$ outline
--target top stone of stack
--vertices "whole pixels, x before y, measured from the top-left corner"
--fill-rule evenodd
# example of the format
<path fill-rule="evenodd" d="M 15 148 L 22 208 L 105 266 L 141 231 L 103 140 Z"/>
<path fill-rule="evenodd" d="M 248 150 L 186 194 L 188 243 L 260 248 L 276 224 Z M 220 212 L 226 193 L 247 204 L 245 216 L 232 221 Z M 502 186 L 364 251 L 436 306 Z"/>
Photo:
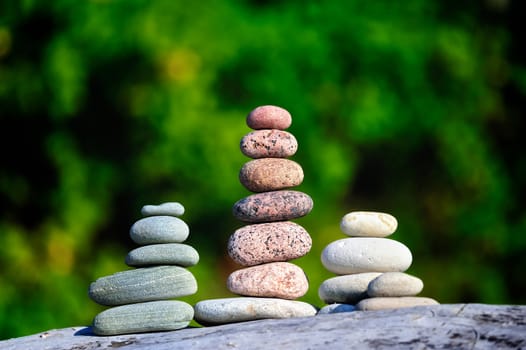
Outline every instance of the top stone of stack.
<path fill-rule="evenodd" d="M 385 237 L 389 236 L 395 232 L 398 224 L 395 217 L 387 213 L 367 211 L 355 211 L 347 214 L 342 218 L 340 225 L 341 231 L 345 234 L 352 237 Z"/>
<path fill-rule="evenodd" d="M 248 126 L 254 130 L 269 129 L 273 129 L 284 130 L 290 127 L 292 122 L 292 118 L 289 112 L 281 107 L 270 105 L 266 105 L 264 106 L 260 106 L 251 111 L 247 117 L 246 121 Z"/>

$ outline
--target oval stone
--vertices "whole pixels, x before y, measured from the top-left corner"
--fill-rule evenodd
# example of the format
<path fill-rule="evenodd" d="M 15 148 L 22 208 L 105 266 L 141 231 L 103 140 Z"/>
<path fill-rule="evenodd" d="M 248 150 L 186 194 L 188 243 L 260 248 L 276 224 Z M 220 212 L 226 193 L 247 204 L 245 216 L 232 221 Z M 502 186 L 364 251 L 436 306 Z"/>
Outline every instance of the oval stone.
<path fill-rule="evenodd" d="M 271 298 L 239 297 L 235 298 L 211 299 L 198 302 L 195 306 L 195 320 L 202 325 L 207 326 L 264 319 L 277 319 L 314 316 L 316 313 L 316 308 L 309 304 L 304 302 Z"/>
<path fill-rule="evenodd" d="M 288 111 L 280 107 L 271 105 L 266 105 L 264 106 L 260 106 L 251 111 L 248 115 L 246 121 L 247 125 L 251 128 L 256 130 L 261 129 L 273 129 L 284 130 L 291 126 L 292 121 L 292 117 Z"/>
<path fill-rule="evenodd" d="M 422 280 L 414 276 L 400 272 L 387 272 L 382 274 L 373 280 L 371 282 L 368 287 L 368 295 L 372 297 L 386 297 L 409 296 L 413 296 L 418 294 L 422 291 L 424 286 Z"/>
<path fill-rule="evenodd" d="M 298 148 L 298 143 L 294 135 L 286 131 L 274 129 L 263 129 L 250 132 L 241 139 L 240 146 L 241 152 L 246 156 L 254 159 L 263 158 L 285 158 L 293 156 L 296 152 Z"/>
<path fill-rule="evenodd" d="M 354 237 L 337 240 L 331 243 L 322 251 L 321 260 L 326 269 L 337 274 L 345 275 L 366 272 L 402 272 L 408 269 L 412 262 L 412 255 L 409 249 L 403 244 L 397 241 L 385 238 L 361 237 Z"/>
<path fill-rule="evenodd" d="M 338 313 L 347 312 L 351 312 L 356 310 L 356 307 L 353 305 L 336 303 L 334 304 L 327 305 L 321 308 L 317 313 L 317 315 L 321 315 Z"/>
<path fill-rule="evenodd" d="M 195 277 L 187 269 L 176 266 L 157 266 L 155 267 L 141 268 L 119 272 L 109 276 L 101 277 L 91 284 L 89 290 L 89 295 L 92 300 L 101 305 L 112 306 L 158 300 L 162 300 L 191 295 L 197 292 L 197 283 Z"/>
<path fill-rule="evenodd" d="M 239 173 L 239 179 L 242 185 L 252 192 L 263 192 L 279 190 L 300 185 L 303 181 L 304 175 L 302 167 L 297 163 L 291 160 L 280 158 L 262 158 L 250 161 L 244 164 Z"/>
<path fill-rule="evenodd" d="M 168 203 L 163 203 L 159 205 L 146 205 L 142 207 L 141 212 L 142 216 L 155 216 L 162 215 L 175 216 L 179 216 L 183 215 L 185 210 L 183 205 L 178 202 L 166 202 Z"/>
<path fill-rule="evenodd" d="M 246 222 L 255 223 L 279 221 L 289 220 L 307 215 L 313 209 L 313 202 L 310 196 L 302 192 L 290 190 L 282 190 L 278 191 L 273 191 L 254 194 L 244 198 L 235 203 L 233 207 L 233 214 L 236 219 Z"/>
<path fill-rule="evenodd" d="M 301 226 L 295 223 L 288 221 L 283 222 L 265 223 L 245 226 L 235 231 L 230 237 L 228 243 L 228 255 L 237 263 L 244 266 L 251 266 L 271 262 L 287 261 L 298 258 L 307 254 L 310 250 L 312 246 L 312 239 L 305 229 Z"/>
<path fill-rule="evenodd" d="M 156 244 L 143 246 L 130 251 L 126 257 L 125 261 L 128 266 L 168 265 L 176 265 L 186 267 L 196 265 L 199 260 L 199 254 L 194 248 L 188 245 L 179 243 L 170 243 L 166 244 Z"/>
<path fill-rule="evenodd" d="M 341 220 L 340 227 L 343 233 L 349 236 L 362 237 L 387 237 L 396 231 L 397 225 L 397 219 L 391 215 L 386 213 L 376 212 L 356 211 L 358 212 L 351 212 L 345 215 Z"/>
<path fill-rule="evenodd" d="M 377 277 L 381 275 L 381 273 L 369 272 L 371 273 L 360 273 L 335 277 L 325 280 L 320 286 L 318 290 L 318 294 L 321 300 L 328 304 L 337 303 L 354 304 L 363 299 L 368 298 L 367 292 L 369 283 Z"/>
<path fill-rule="evenodd" d="M 97 335 L 113 335 L 148 332 L 169 331 L 187 327 L 193 318 L 194 312 L 193 307 L 187 303 L 180 301 L 155 301 L 149 302 L 125 305 L 111 308 L 100 313 L 94 318 L 92 330 Z"/>
<path fill-rule="evenodd" d="M 235 271 L 227 278 L 227 288 L 233 293 L 246 296 L 263 297 L 269 297 L 287 299 L 295 299 L 304 295 L 308 289 L 308 281 L 304 272 L 301 268 L 293 264 L 285 262 L 276 262 L 250 267 Z"/>
<path fill-rule="evenodd" d="M 151 216 L 139 220 L 133 224 L 130 230 L 130 238 L 136 243 L 141 245 L 165 243 L 179 243 L 185 241 L 189 235 L 189 227 L 184 221 L 176 217 L 170 216 Z"/>
<path fill-rule="evenodd" d="M 420 306 L 438 305 L 439 303 L 435 300 L 430 298 L 424 297 L 377 297 L 373 298 L 365 299 L 361 301 L 356 305 L 356 309 L 362 311 L 370 311 L 402 308 Z"/>

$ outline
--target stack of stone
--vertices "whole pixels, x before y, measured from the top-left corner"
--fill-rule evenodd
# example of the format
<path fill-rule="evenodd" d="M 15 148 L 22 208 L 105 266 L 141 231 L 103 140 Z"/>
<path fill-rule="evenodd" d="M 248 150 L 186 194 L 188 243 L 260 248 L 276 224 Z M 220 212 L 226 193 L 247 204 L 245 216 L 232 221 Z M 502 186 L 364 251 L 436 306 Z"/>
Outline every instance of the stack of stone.
<path fill-rule="evenodd" d="M 292 119 L 288 111 L 277 106 L 262 106 L 253 110 L 247 117 L 247 125 L 254 130 L 243 137 L 240 144 L 241 152 L 252 160 L 244 164 L 239 174 L 240 183 L 250 191 L 255 193 L 235 203 L 233 207 L 233 215 L 239 220 L 248 224 L 233 233 L 228 241 L 228 253 L 233 260 L 244 268 L 233 272 L 228 278 L 227 286 L 230 291 L 243 297 L 209 300 L 197 303 L 195 307 L 195 316 L 197 321 L 203 324 L 218 324 L 268 318 L 283 318 L 315 315 L 316 311 L 312 305 L 293 300 L 304 295 L 308 289 L 308 281 L 303 270 L 289 261 L 305 255 L 310 251 L 312 244 L 311 237 L 305 229 L 291 220 L 307 215 L 312 210 L 313 201 L 307 194 L 289 189 L 301 184 L 304 176 L 302 168 L 299 164 L 287 158 L 295 154 L 298 147 L 297 141 L 293 135 L 285 130 L 291 125 Z"/>
<path fill-rule="evenodd" d="M 359 211 L 346 214 L 341 221 L 340 227 L 343 233 L 351 237 L 332 242 L 323 250 L 321 260 L 326 269 L 341 276 L 325 280 L 321 285 L 318 292 L 321 299 L 329 305 L 323 308 L 320 313 L 330 313 L 356 310 L 375 310 L 437 304 L 435 300 L 423 297 L 415 297 L 423 290 L 423 282 L 418 278 L 405 273 L 412 263 L 412 253 L 404 244 L 386 237 L 394 233 L 397 227 L 397 220 L 392 215 L 384 213 Z"/>
<path fill-rule="evenodd" d="M 185 222 L 179 218 L 184 212 L 184 208 L 180 203 L 171 202 L 158 205 L 148 205 L 143 207 L 141 212 L 144 217 L 133 224 L 130 230 L 130 235 L 133 241 L 142 246 L 129 252 L 125 260 L 127 265 L 138 268 L 99 278 L 91 284 L 89 290 L 89 297 L 98 304 L 112 307 L 98 314 L 93 320 L 93 333 L 100 335 L 106 335 L 173 330 L 186 327 L 193 318 L 194 312 L 192 306 L 182 301 L 169 299 L 195 294 L 197 290 L 197 283 L 193 274 L 185 268 L 194 265 L 199 261 L 199 255 L 193 247 L 182 243 L 189 237 L 189 228 Z"/>

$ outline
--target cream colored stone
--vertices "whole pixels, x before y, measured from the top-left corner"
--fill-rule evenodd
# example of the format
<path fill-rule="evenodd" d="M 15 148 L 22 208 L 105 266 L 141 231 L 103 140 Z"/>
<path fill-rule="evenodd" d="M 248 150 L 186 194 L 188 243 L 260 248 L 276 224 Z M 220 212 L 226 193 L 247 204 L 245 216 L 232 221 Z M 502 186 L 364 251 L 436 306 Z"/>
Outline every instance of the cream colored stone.
<path fill-rule="evenodd" d="M 362 300 L 356 306 L 357 310 L 364 311 L 370 311 L 402 308 L 420 306 L 424 306 L 435 305 L 440 304 L 435 300 L 430 298 L 424 297 L 376 297 Z"/>
<path fill-rule="evenodd" d="M 350 212 L 343 217 L 340 224 L 341 231 L 348 236 L 359 237 L 386 237 L 394 233 L 397 228 L 397 221 L 395 217 L 387 213 L 367 211 L 358 211 L 354 212 Z"/>

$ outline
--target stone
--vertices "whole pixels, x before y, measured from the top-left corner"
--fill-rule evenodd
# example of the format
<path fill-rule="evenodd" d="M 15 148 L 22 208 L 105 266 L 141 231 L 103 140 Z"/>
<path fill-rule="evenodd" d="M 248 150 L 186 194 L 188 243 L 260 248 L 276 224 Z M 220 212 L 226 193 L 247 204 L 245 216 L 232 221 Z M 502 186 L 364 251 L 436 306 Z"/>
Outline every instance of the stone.
<path fill-rule="evenodd" d="M 233 293 L 246 296 L 265 297 L 288 299 L 295 299 L 304 295 L 308 289 L 308 280 L 303 270 L 299 267 L 293 264 L 286 262 L 274 262 L 245 268 L 232 272 L 227 280 L 227 288 Z"/>
<path fill-rule="evenodd" d="M 264 106 L 260 106 L 251 111 L 248 115 L 246 121 L 247 125 L 251 128 L 256 130 L 263 129 L 273 129 L 284 130 L 291 126 L 292 121 L 292 117 L 288 111 L 280 107 L 271 105 L 266 105 Z"/>
<path fill-rule="evenodd" d="M 182 216 L 185 210 L 184 206 L 178 202 L 166 202 L 168 203 L 163 203 L 159 205 L 146 205 L 142 207 L 141 212 L 142 216 L 165 216 L 163 215 L 172 216 Z"/>
<path fill-rule="evenodd" d="M 367 292 L 370 297 L 386 297 L 409 296 L 413 296 L 418 294 L 422 291 L 424 286 L 422 280 L 414 276 L 400 272 L 386 272 L 376 278 L 369 284 Z"/>
<path fill-rule="evenodd" d="M 309 252 L 312 246 L 312 239 L 305 229 L 301 226 L 293 222 L 287 221 L 277 222 L 256 224 L 244 226 L 237 230 L 230 236 L 227 247 L 229 256 L 237 263 L 244 266 L 251 266 L 271 262 L 287 261 L 295 259 L 305 255 Z"/>
<path fill-rule="evenodd" d="M 253 192 L 264 192 L 284 189 L 300 185 L 303 181 L 304 175 L 302 167 L 297 163 L 291 160 L 280 158 L 263 158 L 250 161 L 244 164 L 239 173 L 239 179 L 242 185 L 249 190 Z"/>
<path fill-rule="evenodd" d="M 197 293 L 197 283 L 194 276 L 187 269 L 177 266 L 158 266 L 154 267 L 141 268 L 119 272 L 109 276 L 101 277 L 91 284 L 89 288 L 89 295 L 92 300 L 101 305 L 111 306 L 135 303 L 158 300 L 162 300 L 191 295 Z"/>
<path fill-rule="evenodd" d="M 317 315 L 322 315 L 338 313 L 347 312 L 351 312 L 356 310 L 356 307 L 353 305 L 336 303 L 334 304 L 327 305 L 323 307 L 318 311 Z"/>
<path fill-rule="evenodd" d="M 179 243 L 185 241 L 189 235 L 189 227 L 184 221 L 176 217 L 170 216 L 150 216 L 136 221 L 132 226 L 130 230 L 130 238 L 136 243 L 141 245 L 165 243 Z"/>
<path fill-rule="evenodd" d="M 356 309 L 362 311 L 372 311 L 381 310 L 402 308 L 420 306 L 424 306 L 435 305 L 440 304 L 435 300 L 430 298 L 424 297 L 375 297 L 362 300 L 356 305 Z"/>
<path fill-rule="evenodd" d="M 186 267 L 193 266 L 197 264 L 199 260 L 199 253 L 191 246 L 180 243 L 168 243 L 166 244 L 156 244 L 143 246 L 130 251 L 126 257 L 125 261 L 128 266 L 132 266 L 165 265 L 176 265 Z"/>
<path fill-rule="evenodd" d="M 273 191 L 254 194 L 244 198 L 235 203 L 233 207 L 233 214 L 235 218 L 241 221 L 252 223 L 268 222 L 289 220 L 301 217 L 306 215 L 313 209 L 313 202 L 310 196 L 302 192 L 290 190 L 281 190 L 279 191 Z"/>
<path fill-rule="evenodd" d="M 241 139 L 240 146 L 241 152 L 246 156 L 254 159 L 263 158 L 285 158 L 293 156 L 296 152 L 298 148 L 298 143 L 294 135 L 286 131 L 274 129 L 264 129 L 250 132 Z"/>
<path fill-rule="evenodd" d="M 100 313 L 94 318 L 92 330 L 96 335 L 113 335 L 150 332 L 167 331 L 176 330 L 187 327 L 193 318 L 194 311 L 192 306 L 182 301 L 155 301 L 119 306 L 108 309 Z"/>
<path fill-rule="evenodd" d="M 369 283 L 376 278 L 381 275 L 381 273 L 371 272 L 366 273 L 361 273 L 339 276 L 328 279 L 322 282 L 318 290 L 318 294 L 321 300 L 322 300 L 327 304 L 337 303 L 354 304 L 363 299 L 368 298 L 367 292 Z"/>
<path fill-rule="evenodd" d="M 397 219 L 390 214 L 378 212 L 356 211 L 358 212 L 350 212 L 343 217 L 340 224 L 341 231 L 348 236 L 363 237 L 386 237 L 394 233 L 397 228 Z"/>
<path fill-rule="evenodd" d="M 350 238 L 346 238 L 335 241 L 326 246 L 322 252 L 321 259 L 322 263 L 326 269 L 339 275 L 352 274 L 366 272 L 402 272 L 408 269 L 412 262 L 412 255 L 409 249 L 403 244 L 397 241 L 386 238 L 364 237 L 354 237 Z"/>
<path fill-rule="evenodd" d="M 277 319 L 314 316 L 316 313 L 316 308 L 309 304 L 304 302 L 270 298 L 237 297 L 239 298 L 210 299 L 198 302 L 195 306 L 195 320 L 203 326 L 214 325 L 248 321 L 272 318 Z"/>

